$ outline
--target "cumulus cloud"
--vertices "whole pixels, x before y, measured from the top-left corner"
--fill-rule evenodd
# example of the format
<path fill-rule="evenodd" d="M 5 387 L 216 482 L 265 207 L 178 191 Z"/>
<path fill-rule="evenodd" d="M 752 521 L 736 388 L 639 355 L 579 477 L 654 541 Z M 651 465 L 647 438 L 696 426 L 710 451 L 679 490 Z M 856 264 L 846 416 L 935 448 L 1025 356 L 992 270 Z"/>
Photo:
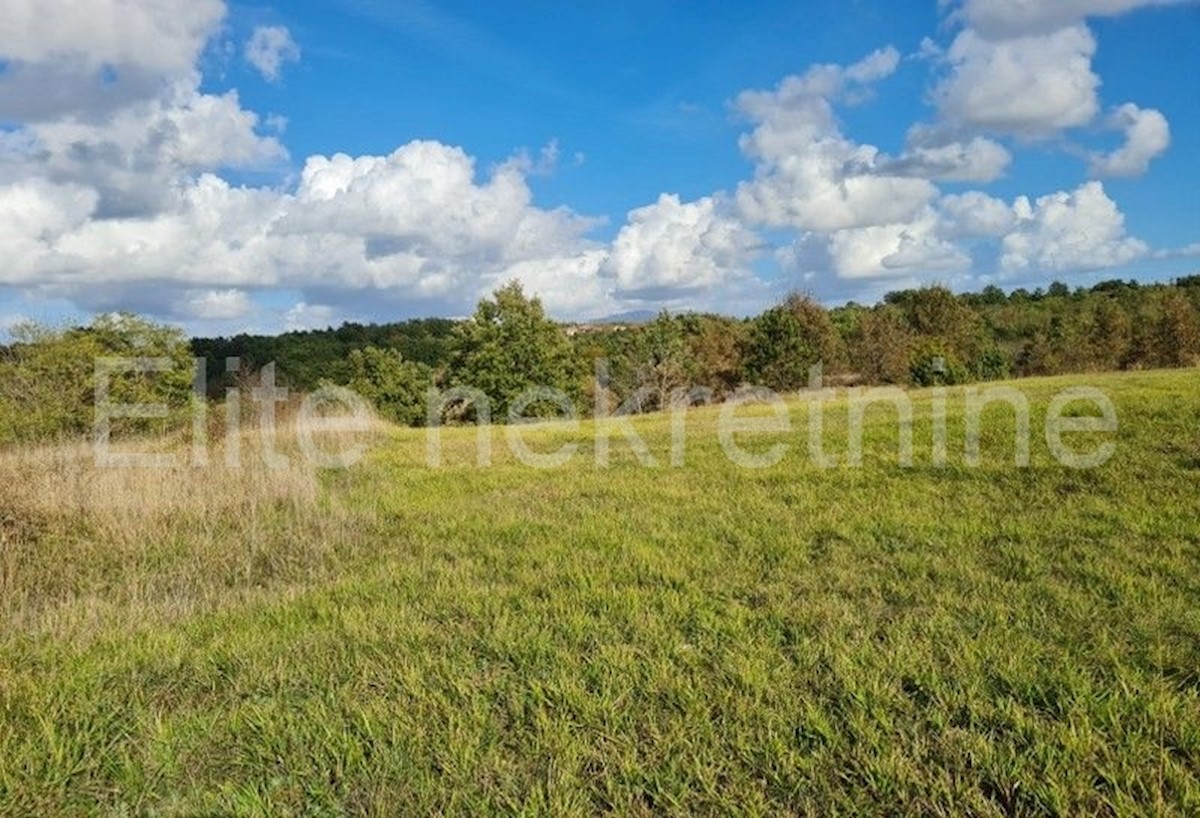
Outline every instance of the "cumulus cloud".
<path fill-rule="evenodd" d="M 626 224 L 617 235 L 602 271 L 614 278 L 620 295 L 627 298 L 661 300 L 663 295 L 676 296 L 708 287 L 726 286 L 747 275 L 749 265 L 762 246 L 762 241 L 735 218 L 725 213 L 723 202 L 710 196 L 684 204 L 676 195 L 662 194 L 656 203 L 632 211 Z"/>
<path fill-rule="evenodd" d="M 1115 16 L 1143 7 L 1168 5 L 1184 1 L 1182 0 L 966 0 L 959 7 L 958 15 L 983 34 L 991 38 L 1021 37 L 1030 34 L 1047 32 L 1071 25 L 1088 17 Z"/>
<path fill-rule="evenodd" d="M 29 63 L 64 61 L 80 62 L 92 70 L 107 66 L 132 66 L 167 73 L 190 71 L 204 46 L 224 17 L 225 6 L 222 0 L 158 0 L 149 3 L 136 0 L 6 0 L 4 12 L 0 17 L 0 52 L 6 59 Z"/>
<path fill-rule="evenodd" d="M 1002 271 L 1087 269 L 1124 263 L 1150 252 L 1125 232 L 1123 216 L 1099 184 L 1011 204 L 976 190 L 944 196 L 936 182 L 990 182 L 1002 176 L 1013 160 L 1004 137 L 1035 138 L 1096 121 L 1098 80 L 1091 66 L 1096 41 L 1083 22 L 1088 14 L 1116 14 L 1140 3 L 1064 0 L 1062 14 L 1022 0 L 970 0 L 956 7 L 963 26 L 947 50 L 922 49 L 945 74 L 932 91 L 938 121 L 909 129 L 904 149 L 894 157 L 844 134 L 837 109 L 866 103 L 901 64 L 895 48 L 880 49 L 852 66 L 819 65 L 736 99 L 735 108 L 751 124 L 739 143 L 755 170 L 728 199 L 721 193 L 686 201 L 670 193 L 630 212 L 610 243 L 591 237 L 600 220 L 535 203 L 529 177 L 554 170 L 558 143 L 481 170 L 467 150 L 435 141 L 412 141 L 387 155 L 307 157 L 285 176 L 286 153 L 277 126 L 244 108 L 236 91 L 209 91 L 197 66 L 226 9 L 219 0 L 88 0 L 13 1 L 0 21 L 0 116 L 16 124 L 0 133 L 0 284 L 96 309 L 132 308 L 215 323 L 241 321 L 256 309 L 249 293 L 278 288 L 296 292 L 294 307 L 269 313 L 289 329 L 326 326 L 347 315 L 464 314 L 478 297 L 514 277 L 538 294 L 555 316 L 592 317 L 650 304 L 754 310 L 770 297 L 772 284 L 753 272 L 767 244 L 757 231 L 768 230 L 784 271 L 811 275 L 814 288 L 890 286 L 966 275 L 976 243 L 997 246 Z M 1124 134 L 1123 146 L 1091 157 L 1093 175 L 1136 175 L 1168 146 L 1169 126 L 1160 112 L 1126 104 L 1107 123 Z M 245 58 L 270 81 L 300 54 L 286 27 L 258 28 L 245 46 Z M 275 186 L 242 186 L 221 177 L 230 168 L 276 171 Z"/>
<path fill-rule="evenodd" d="M 245 47 L 245 58 L 266 80 L 274 82 L 280 79 L 283 66 L 287 63 L 299 61 L 300 49 L 285 26 L 260 26 L 255 29 Z"/>
<path fill-rule="evenodd" d="M 919 177 L 938 181 L 961 182 L 991 182 L 1001 177 L 1011 162 L 1011 154 L 1004 146 L 993 140 L 982 136 L 959 139 L 931 127 L 918 125 L 910 129 L 906 150 L 899 158 L 880 162 L 880 168 L 889 173 Z"/>
<path fill-rule="evenodd" d="M 283 318 L 284 327 L 288 331 L 299 331 L 319 329 L 323 329 L 333 324 L 338 311 L 333 306 L 318 304 L 309 304 L 305 302 L 298 302 L 285 311 Z"/>
<path fill-rule="evenodd" d="M 1144 242 L 1126 235 L 1124 217 L 1099 182 L 1088 182 L 1071 193 L 1061 192 L 1039 198 L 1032 205 L 1026 196 L 1018 198 L 1013 207 L 1016 223 L 1014 229 L 1002 239 L 1001 271 L 1012 273 L 1030 270 L 1055 271 L 1093 270 L 1121 265 L 1148 255 L 1149 249 Z"/>
<path fill-rule="evenodd" d="M 845 278 L 872 278 L 966 272 L 971 266 L 970 256 L 939 234 L 939 220 L 932 208 L 928 208 L 910 222 L 854 228 L 834 232 L 829 239 L 829 251 L 836 274 Z"/>
<path fill-rule="evenodd" d="M 739 185 L 735 199 L 744 218 L 751 223 L 823 232 L 906 221 L 922 209 L 936 194 L 936 189 L 928 180 L 889 173 L 883 165 L 884 159 L 874 146 L 857 144 L 842 135 L 836 121 L 833 103 L 864 92 L 864 84 L 874 82 L 892 73 L 898 64 L 899 53 L 890 48 L 876 52 L 849 68 L 833 65 L 815 66 L 802 75 L 788 77 L 773 91 L 746 91 L 737 98 L 737 109 L 757 126 L 741 139 L 741 150 L 757 162 L 754 180 Z"/>
<path fill-rule="evenodd" d="M 565 209 L 545 210 L 533 206 L 525 177 L 512 165 L 501 166 L 486 180 L 476 180 L 473 160 L 460 149 L 433 142 L 412 142 L 386 157 L 310 157 L 295 192 L 235 187 L 213 174 L 202 174 L 195 182 L 178 186 L 168 207 L 142 216 L 117 219 L 93 219 L 98 198 L 92 188 L 42 183 L 0 187 L 0 211 L 25 214 L 5 223 L 0 241 L 13 262 L 0 270 L 0 284 L 35 284 L 62 294 L 106 284 L 168 282 L 193 288 L 274 286 L 393 290 L 436 308 L 459 308 L 479 295 L 482 282 L 534 274 L 535 265 L 569 267 L 595 247 L 583 236 L 593 223 Z M 568 302 L 575 283 L 568 278 L 560 282 Z M 547 302 L 556 303 L 557 293 L 550 292 Z"/>
<path fill-rule="evenodd" d="M 66 117 L 91 123 L 132 102 L 158 96 L 162 87 L 193 74 L 200 53 L 219 27 L 226 11 L 222 0 L 159 0 L 149 3 L 126 0 L 10 0 L 0 15 L 0 59 L 5 67 L 0 73 L 0 119 L 26 124 Z"/>
<path fill-rule="evenodd" d="M 100 199 L 100 215 L 115 216 L 143 214 L 165 206 L 179 182 L 200 172 L 235 167 L 262 167 L 285 159 L 287 153 L 276 138 L 258 134 L 258 116 L 240 106 L 238 95 L 232 91 L 221 95 L 201 94 L 197 89 L 198 77 L 190 77 L 169 86 L 161 97 L 141 101 L 125 106 L 98 123 L 69 118 L 30 124 L 0 140 L 9 144 L 0 167 L 0 182 L 26 178 L 40 178 L 56 182 L 85 184 L 95 189 Z"/>
<path fill-rule="evenodd" d="M 968 191 L 964 193 L 943 196 L 938 205 L 945 233 L 953 237 L 972 238 L 997 238 L 1005 235 L 1013 228 L 1016 217 L 1011 206 L 1003 201 L 979 191 Z"/>
<path fill-rule="evenodd" d="M 206 321 L 211 320 L 230 320 L 242 317 L 251 311 L 252 303 L 248 295 L 243 291 L 235 289 L 225 289 L 221 290 L 210 290 L 188 291 L 176 308 L 177 315 Z"/>
<path fill-rule="evenodd" d="M 923 46 L 922 53 L 946 67 L 946 73 L 932 92 L 943 125 L 959 131 L 1012 135 L 1022 139 L 1041 139 L 1057 136 L 1066 131 L 1095 124 L 1101 108 L 1099 93 L 1101 82 L 1092 65 L 1098 44 L 1087 24 L 1087 18 L 1118 15 L 1143 7 L 1166 5 L 1189 0 L 1033 0 L 950 0 L 951 19 L 963 26 L 946 52 Z M 1117 108 L 1105 125 L 1125 132 L 1126 145 L 1108 154 L 1090 153 L 1091 176 L 1139 176 L 1170 143 L 1170 128 L 1160 111 L 1144 110 L 1131 103 Z M 987 181 L 982 175 L 966 181 Z M 1087 154 L 1068 145 L 1068 151 Z"/>
<path fill-rule="evenodd" d="M 1098 111 L 1097 90 L 1101 81 L 1092 69 L 1091 61 L 1096 49 L 1096 41 L 1085 25 L 1077 24 L 1045 33 L 1035 33 L 1004 40 L 988 39 L 974 29 L 967 29 L 958 34 L 945 56 L 952 71 L 935 89 L 934 94 L 941 117 L 958 126 L 972 127 L 1030 137 L 1045 137 L 1063 129 L 1085 125 L 1092 121 Z"/>
<path fill-rule="evenodd" d="M 1091 174 L 1098 177 L 1117 177 L 1139 176 L 1146 172 L 1152 160 L 1166 151 L 1170 144 L 1170 129 L 1167 119 L 1157 110 L 1139 108 L 1136 104 L 1128 103 L 1117 108 L 1109 119 L 1109 126 L 1123 130 L 1125 138 L 1124 144 L 1115 151 L 1105 154 L 1094 155 L 1091 162 Z"/>

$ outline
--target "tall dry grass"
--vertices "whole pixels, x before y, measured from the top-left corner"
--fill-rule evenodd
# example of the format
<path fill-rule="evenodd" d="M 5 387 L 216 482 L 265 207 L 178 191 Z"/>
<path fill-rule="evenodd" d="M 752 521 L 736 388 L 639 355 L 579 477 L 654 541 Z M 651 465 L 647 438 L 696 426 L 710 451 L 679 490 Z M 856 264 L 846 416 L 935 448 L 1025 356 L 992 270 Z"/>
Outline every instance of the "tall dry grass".
<path fill-rule="evenodd" d="M 240 433 L 240 466 L 226 465 L 227 439 L 208 447 L 206 465 L 194 466 L 190 445 L 178 439 L 136 442 L 136 451 L 171 455 L 170 466 L 146 468 L 98 466 L 90 442 L 29 446 L 0 451 L 0 626 L 9 631 L 82 638 L 111 626 L 128 627 L 156 623 L 231 604 L 269 588 L 276 594 L 290 587 L 300 590 L 329 576 L 361 550 L 373 521 L 368 510 L 347 508 L 322 491 L 320 470 L 301 455 L 297 422 L 289 418 L 271 435 L 272 449 L 287 459 L 283 468 L 268 467 L 259 430 Z M 381 424 L 364 434 L 317 432 L 318 442 L 328 451 L 368 442 L 382 432 Z"/>

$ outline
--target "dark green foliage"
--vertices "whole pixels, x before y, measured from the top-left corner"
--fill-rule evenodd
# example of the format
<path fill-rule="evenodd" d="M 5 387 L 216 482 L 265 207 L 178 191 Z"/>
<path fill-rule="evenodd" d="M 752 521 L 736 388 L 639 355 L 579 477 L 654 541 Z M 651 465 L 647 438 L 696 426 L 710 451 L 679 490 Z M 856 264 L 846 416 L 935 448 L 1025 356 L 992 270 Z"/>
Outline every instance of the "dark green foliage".
<path fill-rule="evenodd" d="M 580 371 L 570 344 L 562 328 L 547 317 L 539 299 L 525 295 L 519 283 L 513 282 L 496 291 L 492 300 L 481 300 L 473 318 L 456 326 L 451 340 L 446 380 L 448 385 L 482 391 L 491 401 L 491 418 L 506 419 L 514 402 L 530 389 L 548 387 L 577 400 L 580 393 Z M 553 404 L 538 402 L 527 407 L 522 416 L 530 417 L 558 415 L 562 410 Z"/>
<path fill-rule="evenodd" d="M 391 324 L 367 325 L 348 323 L 336 329 L 289 332 L 275 337 L 240 335 L 230 338 L 199 338 L 192 341 L 193 354 L 207 359 L 209 395 L 220 397 L 226 387 L 234 386 L 233 379 L 226 372 L 226 358 L 239 357 L 245 370 L 255 370 L 275 361 L 279 382 L 299 391 L 313 390 L 324 380 L 345 385 L 351 376 L 349 360 L 353 351 L 371 346 L 398 351 L 404 359 L 436 368 L 445 362 L 450 336 L 456 321 L 442 318 L 426 318 Z"/>
<path fill-rule="evenodd" d="M 98 316 L 90 326 L 57 331 L 29 324 L 15 330 L 15 343 L 0 350 L 0 442 L 89 435 L 96 421 L 96 369 L 107 359 L 135 360 L 164 359 L 168 368 L 151 372 L 137 367 L 109 369 L 108 401 L 112 405 L 150 405 L 166 407 L 166 418 L 113 418 L 110 425 L 115 434 L 149 431 L 163 432 L 180 424 L 192 402 L 193 365 L 187 342 L 182 332 L 127 313 Z"/>
<path fill-rule="evenodd" d="M 911 357 L 910 372 L 911 380 L 914 385 L 925 387 L 932 386 L 961 384 L 968 380 L 967 370 L 952 348 L 934 339 L 927 339 L 917 342 Z"/>
<path fill-rule="evenodd" d="M 348 384 L 349 388 L 372 404 L 381 417 L 396 423 L 412 426 L 424 425 L 427 413 L 427 392 L 433 384 L 433 373 L 431 368 L 419 362 L 406 361 L 398 350 L 386 350 L 370 346 L 351 353 L 349 359 L 352 374 Z"/>
<path fill-rule="evenodd" d="M 1047 290 L 1048 297 L 1052 297 L 1065 298 L 1070 296 L 1070 289 L 1064 282 L 1056 281 L 1050 284 Z"/>
<path fill-rule="evenodd" d="M 743 384 L 788 391 L 808 386 L 810 367 L 821 361 L 825 373 L 857 382 L 918 385 L 1108 370 L 1190 366 L 1200 360 L 1200 274 L 1163 285 L 1113 279 L 1073 291 L 1057 280 L 1043 290 L 1005 292 L 992 284 L 979 293 L 957 294 L 939 286 L 889 292 L 874 308 L 851 303 L 828 310 L 806 295 L 792 295 L 755 318 L 738 319 L 706 314 L 662 314 L 646 324 L 565 326 L 550 320 L 539 302 L 511 283 L 483 302 L 470 320 L 425 319 L 380 325 L 348 323 L 336 329 L 191 341 L 192 351 L 206 359 L 209 395 L 218 398 L 254 370 L 275 361 L 279 383 L 300 392 L 327 383 L 356 386 L 392 421 L 420 424 L 425 416 L 424 403 L 413 396 L 427 384 L 474 387 L 492 396 L 491 419 L 504 422 L 512 400 L 532 386 L 559 388 L 588 415 L 601 405 L 607 410 L 645 411 L 667 407 L 675 395 L 690 392 L 693 400 L 724 398 Z M 170 347 L 182 362 L 187 357 L 178 333 L 128 316 L 58 333 L 28 331 L 6 349 L 0 346 L 0 374 L 9 373 L 0 391 L 0 439 L 77 433 L 90 428 L 93 358 Z M 181 366 L 175 375 L 149 378 L 178 407 L 190 378 Z M 139 392 L 134 375 L 116 380 L 114 400 Z M 559 415 L 561 408 L 545 400 L 529 408 L 528 416 Z M 226 373 L 226 357 L 241 358 L 239 372 Z"/>
<path fill-rule="evenodd" d="M 744 356 L 747 377 L 750 382 L 781 391 L 808 386 L 810 367 L 821 362 L 826 373 L 841 371 L 845 366 L 846 357 L 844 343 L 828 312 L 809 297 L 793 294 L 782 303 L 759 316 L 753 323 L 745 345 Z"/>
<path fill-rule="evenodd" d="M 975 380 L 986 381 L 1005 379 L 1010 376 L 1012 369 L 1008 356 L 997 346 L 993 344 L 986 347 L 971 361 L 969 367 L 970 377 Z"/>
<path fill-rule="evenodd" d="M 670 407 L 677 391 L 686 388 L 689 383 L 689 358 L 682 323 L 667 312 L 662 312 L 657 317 L 634 334 L 630 352 L 637 381 L 637 388 L 643 393 L 639 406 L 645 409 L 660 409 Z"/>

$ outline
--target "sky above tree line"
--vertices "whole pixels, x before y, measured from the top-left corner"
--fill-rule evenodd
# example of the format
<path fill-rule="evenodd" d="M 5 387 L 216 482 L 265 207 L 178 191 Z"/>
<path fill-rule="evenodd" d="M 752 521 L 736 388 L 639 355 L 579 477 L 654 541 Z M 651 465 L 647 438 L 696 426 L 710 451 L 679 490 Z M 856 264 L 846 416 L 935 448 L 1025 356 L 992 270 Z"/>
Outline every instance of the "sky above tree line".
<path fill-rule="evenodd" d="M 569 320 L 660 308 L 751 314 L 797 289 L 829 302 L 873 300 L 889 290 L 936 282 L 961 290 L 1129 277 L 1159 280 L 1200 268 L 1200 54 L 1200 4 L 1186 0 L 820 0 L 742 4 L 654 0 L 633 4 L 513 3 L 334 0 L 267 5 L 206 0 L 6 0 L 0 32 L 0 330 L 24 318 L 54 322 L 112 310 L 135 310 L 203 334 L 265 332 L 415 316 L 467 314 L 478 298 L 513 278 L 541 297 L 552 315 Z"/>

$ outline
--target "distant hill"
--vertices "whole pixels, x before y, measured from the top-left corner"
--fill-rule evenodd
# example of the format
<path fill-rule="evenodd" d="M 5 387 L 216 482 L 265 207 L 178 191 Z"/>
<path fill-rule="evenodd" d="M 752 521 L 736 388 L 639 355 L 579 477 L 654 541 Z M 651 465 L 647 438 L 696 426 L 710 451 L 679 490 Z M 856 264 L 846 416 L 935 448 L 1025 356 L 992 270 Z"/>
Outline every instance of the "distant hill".
<path fill-rule="evenodd" d="M 646 323 L 653 320 L 657 316 L 657 312 L 653 310 L 633 310 L 593 319 L 582 323 L 595 324 L 635 324 Z"/>

